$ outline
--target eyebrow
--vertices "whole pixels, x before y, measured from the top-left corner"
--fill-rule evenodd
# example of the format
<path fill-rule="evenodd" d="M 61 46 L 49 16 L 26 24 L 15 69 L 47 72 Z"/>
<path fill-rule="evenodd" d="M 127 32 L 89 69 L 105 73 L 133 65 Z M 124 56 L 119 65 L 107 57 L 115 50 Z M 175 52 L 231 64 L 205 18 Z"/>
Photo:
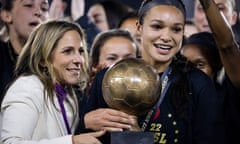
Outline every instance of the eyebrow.
<path fill-rule="evenodd" d="M 114 57 L 119 56 L 115 53 L 110 53 L 106 55 L 109 56 L 116 56 Z"/>
<path fill-rule="evenodd" d="M 152 19 L 154 20 L 151 20 L 151 22 L 157 22 L 162 24 L 165 23 L 164 21 L 156 19 Z M 184 28 L 184 23 L 178 22 L 179 23 L 174 23 L 174 26 L 183 26 Z"/>
<path fill-rule="evenodd" d="M 29 1 L 33 2 L 37 0 L 20 0 L 20 2 Z M 41 3 L 48 4 L 49 4 L 48 0 L 45 0 Z"/>
<path fill-rule="evenodd" d="M 100 17 L 101 15 L 97 13 L 98 14 L 94 14 L 93 17 L 96 18 Z"/>

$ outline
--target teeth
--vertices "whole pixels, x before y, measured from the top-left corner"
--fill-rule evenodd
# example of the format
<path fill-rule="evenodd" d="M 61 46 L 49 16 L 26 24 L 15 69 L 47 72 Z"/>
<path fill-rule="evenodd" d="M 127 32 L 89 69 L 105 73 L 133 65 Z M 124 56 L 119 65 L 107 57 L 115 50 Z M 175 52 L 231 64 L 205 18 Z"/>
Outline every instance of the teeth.
<path fill-rule="evenodd" d="M 170 49 L 170 47 L 166 46 L 161 46 L 162 49 Z"/>
<path fill-rule="evenodd" d="M 154 45 L 158 48 L 165 49 L 170 49 L 172 47 L 169 46 L 157 44 Z"/>

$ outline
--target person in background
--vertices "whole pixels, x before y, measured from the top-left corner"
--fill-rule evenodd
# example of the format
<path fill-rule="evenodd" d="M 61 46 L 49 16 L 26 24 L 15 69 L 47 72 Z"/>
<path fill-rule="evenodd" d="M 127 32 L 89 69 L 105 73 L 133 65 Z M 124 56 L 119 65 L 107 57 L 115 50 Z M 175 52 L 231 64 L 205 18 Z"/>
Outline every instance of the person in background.
<path fill-rule="evenodd" d="M 214 79 L 214 76 L 218 73 L 222 66 L 218 50 L 213 36 L 212 33 L 206 32 L 199 32 L 201 33 L 196 33 L 189 36 L 186 40 L 181 50 L 181 54 L 184 55 L 187 59 L 193 63 L 195 67 L 201 70 L 207 74 L 212 79 Z"/>
<path fill-rule="evenodd" d="M 2 99 L 6 87 L 13 77 L 13 73 L 17 58 L 20 53 L 30 34 L 35 27 L 39 24 L 47 20 L 49 15 L 49 5 L 48 0 L 36 0 L 32 1 L 24 0 L 0 0 L 1 5 L 0 14 L 2 22 L 4 23 L 8 34 L 8 41 L 0 41 L 0 55 L 1 59 L 0 64 L 0 99 Z"/>
<path fill-rule="evenodd" d="M 98 132 L 79 135 L 73 135 L 78 119 L 78 110 L 77 99 L 72 86 L 80 83 L 80 77 L 87 76 L 88 56 L 84 34 L 82 29 L 76 24 L 64 21 L 49 21 L 38 26 L 31 34 L 20 54 L 17 63 L 15 71 L 15 79 L 8 89 L 1 104 L 1 132 L 1 144 L 15 144 L 19 143 L 26 144 L 30 143 L 43 144 L 49 143 L 50 144 L 100 144 L 100 141 L 96 138 L 104 134 L 104 130 Z"/>
<path fill-rule="evenodd" d="M 137 42 L 134 37 L 133 37 L 129 31 L 118 29 L 112 29 L 98 34 L 93 43 L 91 48 L 90 57 L 90 63 L 91 67 L 90 72 L 90 84 L 94 78 L 96 73 L 102 69 L 108 67 L 125 58 L 136 58 L 138 53 L 139 53 L 139 47 Z"/>
<path fill-rule="evenodd" d="M 118 29 L 113 29 L 108 31 L 100 33 L 95 39 L 92 45 L 90 56 L 91 56 L 91 66 L 93 69 L 97 69 L 97 67 L 101 66 L 105 67 L 109 67 L 118 61 L 125 58 L 136 58 L 137 53 L 139 49 L 137 42 L 134 38 L 129 31 Z"/>
<path fill-rule="evenodd" d="M 236 8 L 237 15 L 237 19 L 235 25 L 234 24 L 232 28 L 235 35 L 236 41 L 237 39 L 238 44 L 240 44 L 240 1 L 236 0 L 235 0 L 236 4 L 235 8 Z"/>
<path fill-rule="evenodd" d="M 106 31 L 108 30 L 117 28 L 121 19 L 129 12 L 134 10 L 133 9 L 127 5 L 120 2 L 121 1 L 113 0 L 99 0 L 101 1 L 97 1 L 92 5 L 91 5 L 87 13 L 87 14 L 92 22 L 97 26 L 100 31 Z"/>
<path fill-rule="evenodd" d="M 87 12 L 86 5 L 88 1 L 82 0 L 50 0 L 51 4 L 50 10 L 49 14 L 51 19 L 62 20 L 74 21 L 81 25 L 81 26 L 84 30 L 86 34 L 87 39 L 88 51 L 89 52 L 90 52 L 90 48 L 93 41 L 95 37 L 100 31 L 97 26 L 93 23 L 87 15 Z"/>
<path fill-rule="evenodd" d="M 240 30 L 238 17 L 239 5 L 239 1 L 237 0 L 214 0 L 214 1 L 217 5 L 219 9 L 225 17 L 226 20 L 230 26 L 231 26 L 235 36 L 234 36 L 238 43 L 240 43 Z M 194 18 L 193 19 L 199 33 L 200 32 L 206 31 L 211 32 L 206 16 L 202 7 L 200 4 L 199 0 L 195 0 Z"/>
<path fill-rule="evenodd" d="M 186 21 L 184 29 L 184 35 L 187 39 L 190 35 L 197 33 L 198 31 L 195 25 L 192 21 Z"/>
<path fill-rule="evenodd" d="M 237 19 L 237 14 L 235 10 L 235 0 L 214 0 L 214 1 L 217 5 L 219 10 L 222 12 L 225 17 L 225 18 L 229 25 L 231 25 L 231 26 L 235 24 Z M 195 24 L 198 31 L 199 32 L 205 32 L 203 31 L 211 32 L 211 27 L 210 29 L 209 23 L 206 17 L 206 15 L 202 6 L 199 0 L 195 0 L 195 6 L 194 15 L 193 19 L 194 23 Z"/>
<path fill-rule="evenodd" d="M 139 51 L 137 57 L 140 58 L 141 56 L 141 43 L 140 34 L 138 33 L 136 25 L 138 18 L 137 12 L 130 12 L 120 20 L 118 28 L 121 29 L 123 29 L 129 31 L 134 37 L 137 41 L 139 45 Z"/>
<path fill-rule="evenodd" d="M 233 33 L 232 28 L 228 20 L 219 10 L 219 6 L 223 6 L 222 7 L 221 11 L 225 12 L 233 7 L 230 5 L 232 1 L 224 1 L 225 3 L 219 3 L 215 0 L 200 0 L 202 6 L 202 10 L 204 10 L 207 19 L 212 32 L 214 33 L 214 37 L 222 63 L 222 68 L 217 75 L 215 81 L 215 86 L 219 95 L 219 99 L 221 104 L 221 111 L 222 116 L 221 120 L 223 120 L 219 128 L 221 128 L 223 131 L 222 135 L 218 136 L 219 143 L 229 144 L 230 143 L 235 143 L 238 139 L 238 134 L 234 132 L 240 129 L 240 125 L 238 121 L 240 120 L 240 106 L 239 108 L 240 102 L 240 74 L 239 76 L 240 70 L 239 64 L 240 58 L 240 53 L 239 46 L 235 38 L 235 34 Z M 225 4 L 229 4 L 227 8 Z M 221 130 L 218 131 L 221 132 Z"/>

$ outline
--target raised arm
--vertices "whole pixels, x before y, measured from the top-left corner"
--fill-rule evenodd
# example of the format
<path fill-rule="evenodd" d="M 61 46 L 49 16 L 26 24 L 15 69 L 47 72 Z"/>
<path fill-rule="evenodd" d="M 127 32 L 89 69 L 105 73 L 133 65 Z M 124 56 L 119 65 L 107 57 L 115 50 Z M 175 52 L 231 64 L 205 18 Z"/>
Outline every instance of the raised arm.
<path fill-rule="evenodd" d="M 240 88 L 240 63 L 239 65 L 240 59 L 240 50 L 238 45 L 235 39 L 235 37 L 230 25 L 225 18 L 222 12 L 220 11 L 219 10 L 217 6 L 213 0 L 199 0 L 206 14 L 207 19 L 215 38 L 216 42 L 217 43 L 221 60 L 226 72 L 230 79 L 232 83 L 235 87 Z"/>

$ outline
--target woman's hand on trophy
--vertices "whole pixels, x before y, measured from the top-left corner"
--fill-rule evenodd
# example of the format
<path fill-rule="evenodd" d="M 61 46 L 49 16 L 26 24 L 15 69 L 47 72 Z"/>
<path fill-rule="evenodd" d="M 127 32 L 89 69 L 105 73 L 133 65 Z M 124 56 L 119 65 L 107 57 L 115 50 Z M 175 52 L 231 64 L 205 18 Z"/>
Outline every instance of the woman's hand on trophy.
<path fill-rule="evenodd" d="M 133 119 L 133 117 L 123 112 L 116 110 L 108 108 L 99 108 L 99 109 L 91 111 L 86 114 L 84 118 L 85 126 L 86 128 L 91 129 L 96 131 L 100 130 L 113 131 L 121 131 L 131 129 L 134 124 L 135 126 L 136 120 Z"/>
<path fill-rule="evenodd" d="M 82 134 L 73 136 L 72 139 L 72 143 L 75 144 L 101 144 L 101 143 L 97 138 L 105 134 L 105 131 L 104 130 L 100 131 L 94 132 Z"/>

